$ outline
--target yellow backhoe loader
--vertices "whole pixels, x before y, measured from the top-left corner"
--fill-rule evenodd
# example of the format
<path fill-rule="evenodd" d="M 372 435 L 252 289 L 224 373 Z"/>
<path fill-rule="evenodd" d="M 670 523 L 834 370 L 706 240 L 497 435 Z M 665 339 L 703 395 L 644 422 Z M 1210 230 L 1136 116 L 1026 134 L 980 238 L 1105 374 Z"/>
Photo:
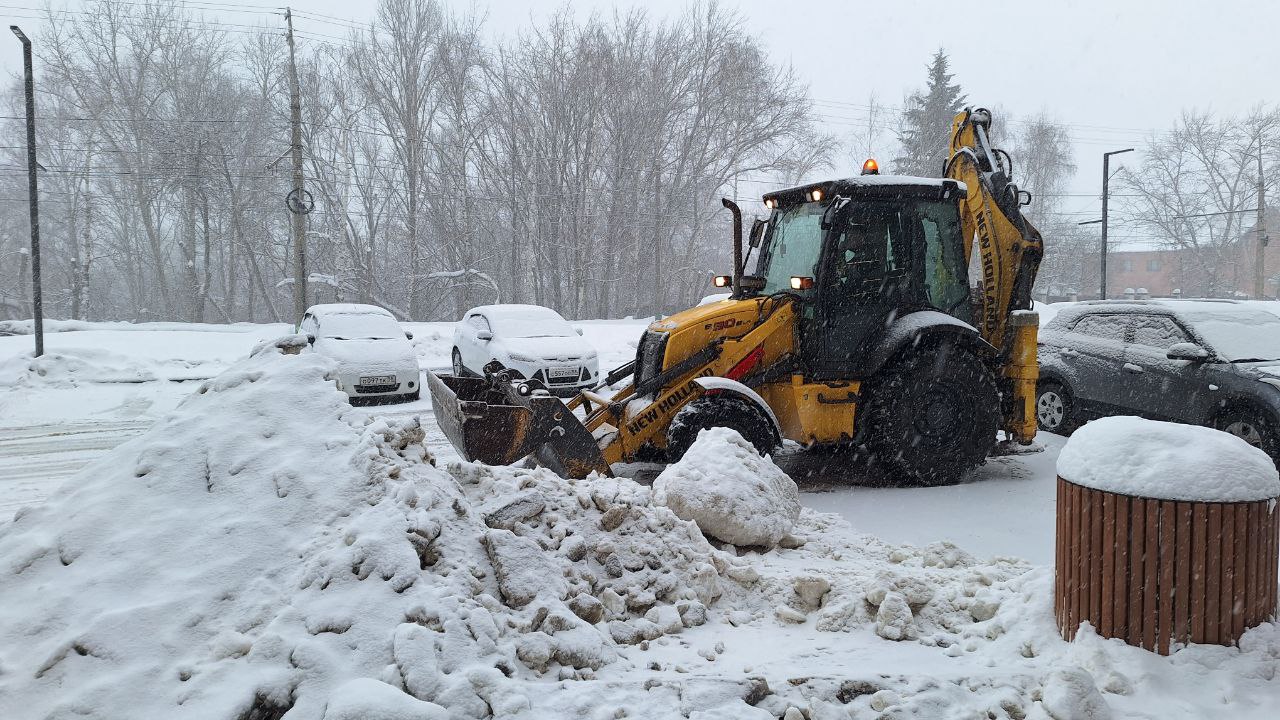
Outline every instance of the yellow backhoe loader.
<path fill-rule="evenodd" d="M 1031 197 L 1012 183 L 1009 155 L 989 146 L 990 112 L 966 109 L 953 120 L 950 154 L 942 179 L 881 175 L 870 160 L 859 177 L 815 183 L 764 195 L 769 220 L 756 222 L 748 235 L 748 253 L 759 249 L 753 274 L 746 273 L 741 215 L 733 202 L 734 274 L 715 278 L 716 285 L 732 291 L 729 299 L 686 310 L 651 323 L 640 340 L 635 360 L 609 374 L 597 389 L 583 392 L 565 404 L 534 380 L 491 363 L 481 378 L 427 374 L 437 422 L 465 459 L 507 465 L 530 455 L 562 475 L 581 478 L 591 472 L 609 473 L 611 464 L 663 452 L 670 461 L 681 457 L 704 427 L 731 426 L 763 453 L 773 452 L 786 438 L 806 446 L 850 444 L 860 446 L 899 482 L 916 484 L 955 483 L 992 453 L 1001 429 L 1010 441 L 1027 445 L 1034 439 L 1037 317 L 1031 310 L 1031 289 L 1043 251 L 1040 234 L 1020 213 Z M 631 383 L 611 394 L 606 390 L 631 377 Z"/>

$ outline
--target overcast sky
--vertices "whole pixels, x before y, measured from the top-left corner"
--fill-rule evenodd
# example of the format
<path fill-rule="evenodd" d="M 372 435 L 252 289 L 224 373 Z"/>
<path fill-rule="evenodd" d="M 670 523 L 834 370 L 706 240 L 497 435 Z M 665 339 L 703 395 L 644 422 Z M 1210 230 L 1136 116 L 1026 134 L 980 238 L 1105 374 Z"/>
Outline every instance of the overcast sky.
<path fill-rule="evenodd" d="M 756 33 L 778 63 L 790 63 L 809 84 L 828 131 L 845 136 L 866 122 L 865 104 L 873 92 L 881 102 L 898 107 L 906 93 L 924 83 L 926 64 L 934 51 L 943 46 L 970 102 L 1025 116 L 1042 110 L 1072 127 L 1079 169 L 1066 210 L 1087 218 L 1098 210 L 1102 151 L 1141 146 L 1149 132 L 1168 128 L 1183 108 L 1210 109 L 1221 114 L 1243 112 L 1259 102 L 1280 102 L 1280 2 L 1230 0 L 1165 2 L 986 0 L 979 2 L 872 1 L 784 2 L 759 0 L 723 0 L 722 6 L 739 14 L 748 29 Z M 566 4 L 563 0 L 478 0 L 474 6 L 487 15 L 487 27 L 494 35 L 509 36 Z M 372 17 L 373 0 L 292 0 L 295 9 L 359 21 Z M 641 4 L 656 17 L 684 12 L 687 0 L 651 0 L 639 4 L 606 0 L 576 0 L 568 4 L 581 15 Z M 265 13 L 273 4 L 229 1 L 209 15 L 217 20 L 253 24 L 282 22 Z M 0 6 L 16 22 L 32 27 L 31 12 L 12 8 L 39 6 L 39 0 L 9 0 Z M 297 28 L 330 35 L 346 35 L 342 26 L 299 17 Z M 13 41 L 0 66 L 11 73 L 21 70 L 19 46 Z M 852 157 L 832 158 L 838 174 L 853 172 Z M 79 3 L 55 2 L 55 6 L 77 7 Z M 192 9 L 217 3 L 191 3 Z M 1123 162 L 1141 161 L 1134 153 Z"/>

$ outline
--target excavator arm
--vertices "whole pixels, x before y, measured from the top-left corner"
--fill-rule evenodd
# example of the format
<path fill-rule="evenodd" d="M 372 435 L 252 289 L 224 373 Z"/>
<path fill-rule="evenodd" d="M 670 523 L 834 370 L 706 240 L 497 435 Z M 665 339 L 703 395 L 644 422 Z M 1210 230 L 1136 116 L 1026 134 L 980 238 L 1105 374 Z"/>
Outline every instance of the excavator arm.
<path fill-rule="evenodd" d="M 1038 366 L 1036 358 L 1038 318 L 1031 310 L 1031 291 L 1043 253 L 1043 242 L 1039 231 L 1022 215 L 1021 208 L 1031 197 L 1013 183 L 1011 162 L 1007 154 L 990 146 L 991 113 L 986 109 L 965 109 L 954 118 L 945 176 L 965 183 L 969 191 L 961 206 L 966 258 L 971 256 L 976 242 L 981 268 L 978 329 L 984 339 L 1000 350 L 1003 395 L 1005 399 L 1003 428 L 1008 436 L 1024 444 L 1030 443 L 1036 432 L 1034 404 Z"/>

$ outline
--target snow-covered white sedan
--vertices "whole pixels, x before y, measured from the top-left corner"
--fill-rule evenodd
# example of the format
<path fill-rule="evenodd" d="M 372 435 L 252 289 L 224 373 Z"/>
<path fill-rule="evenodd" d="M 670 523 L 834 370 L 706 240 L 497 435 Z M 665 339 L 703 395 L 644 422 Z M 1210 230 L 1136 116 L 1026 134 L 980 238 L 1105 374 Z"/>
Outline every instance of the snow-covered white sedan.
<path fill-rule="evenodd" d="M 352 399 L 388 400 L 417 400 L 420 395 L 420 372 L 415 351 L 409 342 L 413 335 L 404 330 L 389 311 L 377 306 L 360 304 L 319 304 L 308 309 L 299 324 L 299 332 L 306 335 L 315 352 L 333 358 L 338 364 L 337 386 Z"/>
<path fill-rule="evenodd" d="M 488 362 L 495 361 L 524 377 L 542 382 L 553 394 L 568 396 L 595 383 L 600 372 L 597 351 L 581 337 L 581 331 L 574 328 L 554 310 L 536 305 L 504 304 L 482 306 L 470 309 L 454 327 L 452 361 L 454 375 L 479 375 Z"/>

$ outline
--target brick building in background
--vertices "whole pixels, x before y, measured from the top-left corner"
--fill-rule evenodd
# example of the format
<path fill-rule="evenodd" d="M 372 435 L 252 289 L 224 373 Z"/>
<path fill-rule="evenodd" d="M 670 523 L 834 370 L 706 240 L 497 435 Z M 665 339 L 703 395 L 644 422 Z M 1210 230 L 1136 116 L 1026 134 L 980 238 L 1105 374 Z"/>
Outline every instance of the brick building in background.
<path fill-rule="evenodd" d="M 1256 262 L 1256 225 L 1249 228 L 1239 241 L 1224 248 L 1218 258 L 1207 252 L 1181 249 L 1114 250 L 1108 253 L 1108 298 L 1116 299 L 1144 289 L 1150 297 L 1253 297 Z M 1267 215 L 1268 236 L 1271 240 L 1264 252 L 1264 297 L 1274 300 L 1280 292 L 1280 209 L 1272 208 Z M 1098 254 L 1084 256 L 1079 288 L 1056 287 L 1038 289 L 1038 299 L 1044 299 L 1044 290 L 1050 290 L 1050 301 L 1075 299 L 1086 300 L 1099 298 L 1099 269 Z"/>

